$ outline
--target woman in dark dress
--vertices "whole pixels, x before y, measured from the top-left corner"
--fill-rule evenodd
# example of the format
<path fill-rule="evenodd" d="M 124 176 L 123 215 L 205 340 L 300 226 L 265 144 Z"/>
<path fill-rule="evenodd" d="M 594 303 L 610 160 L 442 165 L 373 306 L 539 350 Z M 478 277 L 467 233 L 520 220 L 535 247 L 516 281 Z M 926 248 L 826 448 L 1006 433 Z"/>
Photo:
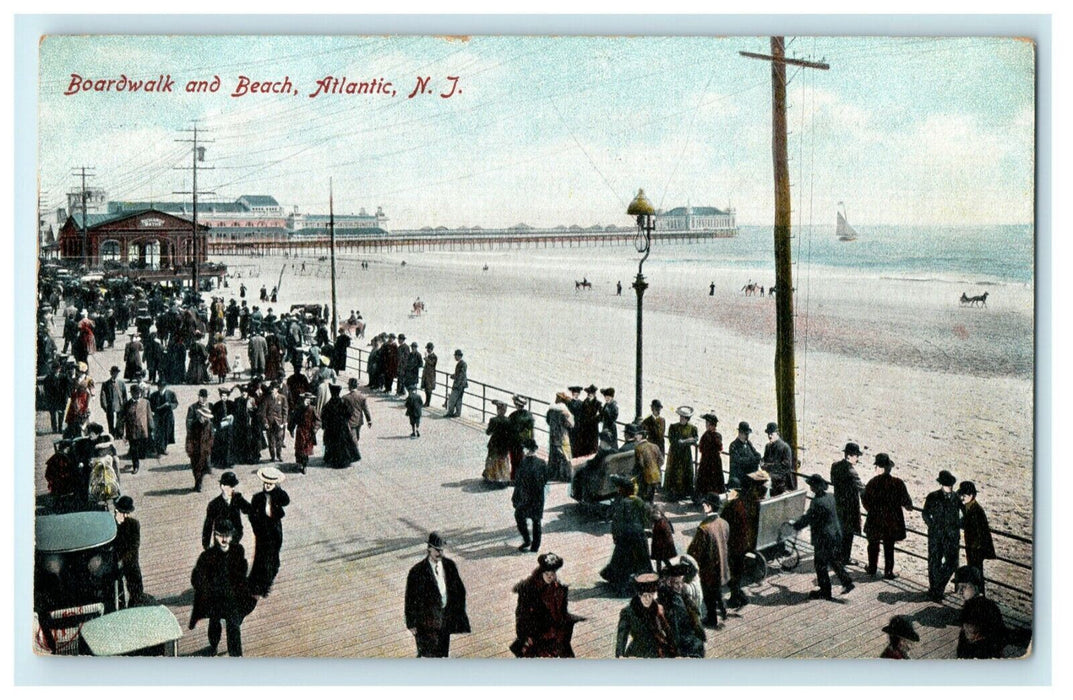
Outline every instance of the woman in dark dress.
<path fill-rule="evenodd" d="M 656 601 L 658 578 L 654 573 L 637 575 L 635 584 L 637 593 L 620 613 L 616 642 L 615 657 L 670 658 L 678 656 L 671 627 L 667 619 L 662 605 Z"/>
<path fill-rule="evenodd" d="M 509 454 L 515 439 L 515 430 L 510 420 L 506 415 L 507 403 L 498 400 L 493 401 L 497 409 L 497 415 L 490 419 L 485 433 L 490 436 L 487 448 L 487 455 L 482 477 L 488 483 L 500 485 L 507 485 L 510 481 L 511 468 Z"/>
<path fill-rule="evenodd" d="M 627 595 L 635 574 L 652 572 L 652 568 L 645 531 L 648 524 L 647 505 L 634 494 L 634 485 L 632 479 L 619 475 L 612 475 L 611 479 L 620 492 L 612 507 L 611 516 L 611 532 L 614 544 L 611 560 L 599 574 L 616 588 L 620 595 Z"/>
<path fill-rule="evenodd" d="M 189 363 L 186 374 L 186 380 L 188 384 L 197 385 L 209 383 L 210 379 L 208 368 L 208 352 L 205 346 L 201 344 L 200 339 L 202 335 L 200 331 L 196 331 L 195 338 L 188 349 Z"/>
<path fill-rule="evenodd" d="M 327 466 L 334 468 L 344 468 L 361 459 L 354 433 L 349 426 L 350 410 L 345 402 L 340 398 L 341 386 L 333 383 L 329 388 L 331 397 L 324 405 L 321 411 L 321 421 L 324 432 L 324 461 Z"/>
<path fill-rule="evenodd" d="M 707 413 L 702 417 L 706 422 L 706 431 L 701 435 L 698 447 L 700 454 L 695 491 L 695 495 L 698 500 L 706 494 L 711 493 L 722 494 L 725 490 L 725 482 L 722 468 L 721 455 L 723 448 L 722 436 L 717 430 L 718 418 L 712 413 Z"/>
<path fill-rule="evenodd" d="M 529 577 L 516 584 L 513 590 L 518 596 L 516 611 L 516 641 L 509 647 L 515 656 L 523 658 L 571 658 L 575 656 L 571 643 L 574 624 L 577 619 L 568 612 L 568 587 L 559 582 L 557 572 L 563 565 L 563 560 L 552 552 L 538 556 L 538 566 Z"/>

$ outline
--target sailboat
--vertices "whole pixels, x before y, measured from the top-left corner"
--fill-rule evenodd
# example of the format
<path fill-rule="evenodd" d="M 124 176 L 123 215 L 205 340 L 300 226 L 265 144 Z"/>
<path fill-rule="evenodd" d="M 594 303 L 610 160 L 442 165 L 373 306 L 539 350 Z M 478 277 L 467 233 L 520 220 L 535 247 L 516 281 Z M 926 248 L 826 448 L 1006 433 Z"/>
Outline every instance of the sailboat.
<path fill-rule="evenodd" d="M 854 228 L 850 225 L 847 218 L 844 214 L 845 206 L 843 202 L 837 203 L 842 207 L 842 211 L 837 211 L 837 228 L 836 232 L 839 241 L 853 241 L 857 239 L 857 233 Z"/>

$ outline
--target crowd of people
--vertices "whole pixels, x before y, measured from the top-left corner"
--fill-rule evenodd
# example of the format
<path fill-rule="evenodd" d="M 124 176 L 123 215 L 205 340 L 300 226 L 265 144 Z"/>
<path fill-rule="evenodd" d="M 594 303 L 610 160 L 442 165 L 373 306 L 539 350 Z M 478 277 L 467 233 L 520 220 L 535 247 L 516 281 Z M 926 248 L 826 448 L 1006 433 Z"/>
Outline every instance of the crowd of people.
<path fill-rule="evenodd" d="M 352 377 L 342 383 L 355 330 L 365 323 L 356 311 L 330 334 L 327 309 L 307 306 L 279 314 L 245 303 L 214 296 L 208 304 L 154 286 L 143 293 L 66 299 L 61 289 L 46 290 L 38 333 L 39 407 L 48 413 L 51 431 L 62 434 L 46 463 L 45 476 L 56 512 L 110 508 L 125 533 L 118 551 L 130 600 L 145 599 L 136 553 L 140 536 L 132 499 L 121 492 L 117 438 L 128 441 L 129 476 L 138 474 L 142 460 L 167 453 L 176 440 L 174 385 L 198 385 L 197 400 L 187 407 L 184 444 L 196 492 L 213 470 L 221 470 L 220 494 L 209 503 L 202 529 L 203 549 L 190 579 L 196 596 L 189 626 L 208 618 L 209 647 L 214 654 L 226 629 L 228 654 L 241 655 L 241 622 L 269 592 L 279 569 L 283 517 L 290 498 L 280 486 L 286 475 L 274 465 L 257 470 L 263 488 L 248 502 L 238 491 L 233 465 L 281 462 L 290 435 L 298 472 L 304 473 L 319 443 L 327 467 L 344 468 L 360 460 L 361 429 L 372 424 L 366 393 L 403 397 L 413 439 L 419 438 L 422 414 L 437 388 L 438 359 L 431 341 L 423 349 L 400 332 L 372 336 L 364 388 Z M 696 429 L 691 406 L 679 406 L 669 426 L 660 400 L 652 400 L 650 416 L 625 426 L 621 443 L 615 389 L 589 384 L 557 393 L 545 416 L 548 433 L 547 460 L 539 458 L 530 401 L 521 395 L 495 402 L 482 478 L 491 485 L 510 487 L 521 551 L 537 554 L 537 568 L 513 589 L 518 597 L 515 655 L 569 657 L 575 617 L 567 611 L 568 588 L 557 579 L 564 559 L 542 548 L 544 499 L 548 481 L 571 481 L 576 498 L 593 486 L 610 454 L 633 453 L 632 473 L 609 475 L 618 493 L 610 507 L 611 560 L 600 573 L 618 595 L 632 597 L 620 614 L 615 656 L 703 656 L 708 631 L 724 626 L 729 612 L 750 603 L 742 587 L 746 554 L 755 549 L 760 501 L 798 489 L 793 450 L 769 422 L 762 454 L 751 442 L 751 426 L 743 421 L 725 451 L 715 412 L 704 413 L 705 430 Z M 857 564 L 851 557 L 853 536 L 863 532 L 868 541 L 866 574 L 877 576 L 879 551 L 884 551 L 883 576 L 894 579 L 894 544 L 906 537 L 904 514 L 913 503 L 888 454 L 875 455 L 876 475 L 864 484 L 855 470 L 862 450 L 849 442 L 827 478 L 815 473 L 805 480 L 813 494 L 809 509 L 792 527 L 810 529 L 818 587 L 811 598 L 833 599 L 828 569 L 833 569 L 847 595 L 855 586 L 845 568 Z M 984 595 L 983 564 L 996 554 L 975 485 L 942 471 L 938 489 L 925 499 L 930 596 L 940 601 L 952 576 L 966 601 L 957 655 L 999 655 L 1002 617 Z M 414 634 L 419 656 L 447 656 L 450 635 L 470 631 L 458 567 L 443 556 L 444 538 L 431 534 L 426 557 L 407 578 L 406 625 Z M 677 554 L 671 524 L 656 497 L 665 504 L 696 503 L 703 514 L 685 554 Z M 89 358 L 133 325 L 122 360 L 98 386 L 89 373 Z M 454 350 L 455 365 L 443 390 L 446 417 L 461 416 L 469 372 L 461 350 Z M 883 656 L 906 659 L 915 633 L 909 620 L 896 618 L 884 629 L 891 641 Z M 255 536 L 254 556 L 248 571 L 242 543 L 244 516 Z M 53 342 L 51 309 L 63 309 L 63 350 Z M 247 371 L 227 347 L 236 340 L 246 342 Z M 965 536 L 967 562 L 959 568 L 960 532 Z M 96 397 L 102 417 L 91 421 Z M 275 298 L 261 287 L 261 302 Z M 861 505 L 869 513 L 862 529 Z"/>

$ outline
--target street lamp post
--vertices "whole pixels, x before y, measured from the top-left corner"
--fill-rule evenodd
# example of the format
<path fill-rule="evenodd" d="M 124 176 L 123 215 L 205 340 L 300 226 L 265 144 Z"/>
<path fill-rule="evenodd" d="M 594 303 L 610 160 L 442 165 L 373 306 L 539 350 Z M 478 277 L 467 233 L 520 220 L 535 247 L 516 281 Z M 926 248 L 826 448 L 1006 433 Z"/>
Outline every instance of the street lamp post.
<path fill-rule="evenodd" d="M 635 422 L 640 422 L 642 414 L 643 338 L 643 295 L 648 286 L 642 273 L 643 265 L 650 253 L 652 233 L 655 227 L 654 220 L 655 211 L 645 195 L 643 189 L 639 189 L 638 193 L 627 209 L 627 214 L 636 217 L 637 233 L 634 242 L 637 252 L 643 254 L 639 264 L 637 276 L 632 286 L 637 292 L 637 315 L 635 384 Z"/>

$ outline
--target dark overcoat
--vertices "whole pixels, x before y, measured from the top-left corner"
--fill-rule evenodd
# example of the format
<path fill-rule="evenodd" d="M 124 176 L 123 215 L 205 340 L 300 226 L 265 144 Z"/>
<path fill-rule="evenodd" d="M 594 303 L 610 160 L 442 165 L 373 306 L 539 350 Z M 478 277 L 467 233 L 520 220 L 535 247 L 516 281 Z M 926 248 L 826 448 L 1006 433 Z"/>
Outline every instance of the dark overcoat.
<path fill-rule="evenodd" d="M 198 620 L 228 618 L 236 614 L 243 617 L 249 614 L 256 605 L 256 600 L 250 595 L 247 579 L 247 564 L 243 547 L 233 541 L 226 553 L 216 546 L 201 552 L 191 576 L 191 585 L 194 591 L 194 601 L 188 628 L 193 629 Z"/>
<path fill-rule="evenodd" d="M 226 520 L 231 521 L 233 528 L 232 545 L 240 543 L 244 532 L 241 513 L 249 513 L 250 504 L 243 495 L 234 491 L 229 504 L 219 495 L 210 501 L 206 509 L 206 513 L 203 525 L 202 540 L 203 549 L 208 549 L 212 543 L 212 534 L 216 523 Z"/>
<path fill-rule="evenodd" d="M 628 605 L 624 607 L 620 613 L 616 639 L 616 657 L 668 658 L 678 656 L 674 642 L 670 625 L 665 615 L 662 605 L 654 601 L 651 606 L 654 610 L 645 609 L 637 596 Z"/>
<path fill-rule="evenodd" d="M 830 479 L 833 489 L 836 511 L 843 532 L 861 533 L 860 495 L 864 488 L 860 478 L 853 465 L 847 460 L 843 459 L 832 464 L 830 472 Z"/>
<path fill-rule="evenodd" d="M 952 542 L 956 544 L 960 538 L 960 505 L 955 494 L 945 492 L 941 488 L 928 494 L 925 500 L 922 513 L 922 517 L 927 527 L 929 545 L 940 545 Z"/>
<path fill-rule="evenodd" d="M 965 545 L 967 552 L 981 559 L 996 559 L 996 553 L 991 532 L 985 512 L 975 499 L 964 507 L 963 527 L 965 532 Z"/>
<path fill-rule="evenodd" d="M 825 492 L 818 494 L 814 494 L 809 507 L 805 514 L 793 522 L 793 527 L 799 531 L 806 527 L 810 527 L 810 538 L 811 544 L 817 555 L 822 555 L 828 560 L 836 558 L 840 547 L 842 533 L 835 509 L 835 502 L 832 494 Z"/>
<path fill-rule="evenodd" d="M 899 541 L 906 539 L 906 533 L 903 509 L 911 509 L 912 500 L 903 481 L 886 473 L 873 477 L 868 483 L 862 498 L 862 503 L 869 513 L 863 530 L 867 536 L 877 539 Z"/>
<path fill-rule="evenodd" d="M 512 495 L 512 504 L 515 508 L 517 514 L 537 520 L 542 519 L 545 503 L 545 487 L 549 478 L 549 468 L 547 462 L 533 455 L 527 455 L 523 459 L 516 473 L 514 491 Z"/>
<path fill-rule="evenodd" d="M 574 654 L 571 643 L 575 619 L 568 611 L 568 587 L 557 582 L 546 584 L 541 573 L 537 571 L 513 587 L 518 596 L 516 611 L 516 639 L 510 648 L 515 655 L 524 658 L 573 658 Z"/>
<path fill-rule="evenodd" d="M 446 605 L 444 605 L 430 564 L 426 557 L 411 568 L 408 574 L 405 595 L 405 622 L 407 628 L 427 632 L 444 632 L 448 634 L 467 633 L 471 631 L 466 609 L 466 591 L 455 564 L 452 560 L 444 557 L 441 562 L 447 593 Z"/>

